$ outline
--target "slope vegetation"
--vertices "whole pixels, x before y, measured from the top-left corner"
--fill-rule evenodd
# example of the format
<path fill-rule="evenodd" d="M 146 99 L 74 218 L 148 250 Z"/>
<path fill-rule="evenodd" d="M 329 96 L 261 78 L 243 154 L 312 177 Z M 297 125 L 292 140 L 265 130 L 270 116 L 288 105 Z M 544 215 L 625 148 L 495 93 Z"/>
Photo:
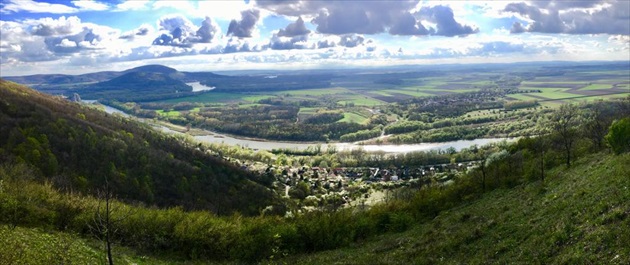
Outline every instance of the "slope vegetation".
<path fill-rule="evenodd" d="M 202 209 L 221 214 L 228 214 L 236 211 L 246 214 L 258 214 L 262 208 L 273 203 L 274 198 L 270 190 L 259 183 L 260 178 L 212 156 L 180 139 L 166 136 L 153 130 L 147 126 L 57 98 L 45 95 L 20 85 L 0 80 L 0 163 L 26 163 L 36 169 L 35 177 L 40 181 L 46 180 L 63 190 L 92 194 L 108 185 L 121 200 L 140 202 L 151 205 L 164 206 L 182 206 L 186 209 Z"/>
<path fill-rule="evenodd" d="M 483 195 L 480 199 L 441 213 L 432 220 L 415 226 L 406 232 L 381 236 L 374 240 L 342 249 L 292 257 L 286 263 L 315 264 L 459 264 L 463 263 L 480 264 L 510 264 L 517 263 L 540 264 L 630 264 L 630 174 L 630 154 L 618 156 L 597 153 L 578 160 L 574 167 L 567 170 L 561 165 L 550 172 L 551 178 L 544 183 L 536 182 L 509 189 L 499 189 Z"/>

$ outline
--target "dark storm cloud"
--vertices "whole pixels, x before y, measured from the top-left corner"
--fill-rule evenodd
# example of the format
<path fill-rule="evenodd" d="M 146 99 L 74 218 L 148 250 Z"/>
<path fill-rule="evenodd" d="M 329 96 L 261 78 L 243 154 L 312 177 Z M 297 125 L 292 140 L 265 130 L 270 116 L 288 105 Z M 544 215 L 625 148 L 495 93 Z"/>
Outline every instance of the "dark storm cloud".
<path fill-rule="evenodd" d="M 424 7 L 420 10 L 419 14 L 428 20 L 437 24 L 437 30 L 434 35 L 448 36 L 449 37 L 461 35 L 467 35 L 477 33 L 479 30 L 468 25 L 464 25 L 457 22 L 454 18 L 454 14 L 451 8 L 447 6 L 443 6 L 439 6 L 429 7 Z"/>
<path fill-rule="evenodd" d="M 277 35 L 281 37 L 292 37 L 296 36 L 309 34 L 311 31 L 307 29 L 302 18 L 300 16 L 295 22 L 291 23 L 284 29 L 280 29 L 280 30 Z"/>
<path fill-rule="evenodd" d="M 514 24 L 511 31 L 513 33 L 518 33 L 524 31 L 530 32 L 553 33 L 584 34 L 598 34 L 602 33 L 613 34 L 621 34 L 626 35 L 630 34 L 630 1 L 622 0 L 617 1 L 555 1 L 533 2 L 533 6 L 523 3 L 512 3 L 507 5 L 503 11 L 508 12 L 517 13 L 528 19 L 533 20 L 525 28 L 520 24 Z M 589 8 L 597 6 L 602 3 L 606 4 L 597 9 L 586 10 L 583 8 Z"/>
<path fill-rule="evenodd" d="M 232 20 L 229 25 L 227 35 L 229 35 L 241 38 L 247 38 L 252 37 L 252 33 L 254 29 L 255 25 L 260 17 L 260 10 L 246 10 L 241 12 L 241 16 L 242 16 L 240 21 Z"/>

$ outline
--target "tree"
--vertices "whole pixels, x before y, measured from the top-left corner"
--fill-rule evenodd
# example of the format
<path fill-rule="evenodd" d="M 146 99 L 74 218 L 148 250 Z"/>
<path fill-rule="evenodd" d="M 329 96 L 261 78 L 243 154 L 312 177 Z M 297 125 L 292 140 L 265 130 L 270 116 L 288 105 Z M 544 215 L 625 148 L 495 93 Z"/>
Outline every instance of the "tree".
<path fill-rule="evenodd" d="M 105 243 L 108 263 L 110 265 L 114 265 L 112 254 L 112 238 L 116 232 L 115 226 L 133 213 L 129 210 L 123 213 L 121 207 L 113 204 L 114 198 L 113 192 L 106 178 L 105 183 L 105 187 L 99 192 L 97 197 L 98 201 L 90 228 L 96 235 L 99 239 Z"/>
<path fill-rule="evenodd" d="M 566 163 L 567 167 L 570 167 L 571 163 L 571 157 L 573 146 L 577 138 L 578 109 L 576 105 L 570 104 L 566 104 L 561 106 L 558 110 L 551 115 L 550 119 L 550 123 L 551 128 L 557 135 L 559 139 L 558 139 L 565 153 Z"/>
<path fill-rule="evenodd" d="M 620 120 L 613 122 L 608 133 L 605 138 L 606 142 L 608 143 L 615 154 L 620 154 L 626 152 L 630 152 L 630 118 L 625 118 Z"/>
<path fill-rule="evenodd" d="M 604 112 L 604 106 L 602 102 L 594 104 L 587 116 L 586 129 L 586 134 L 596 146 L 599 149 L 603 148 L 604 138 L 607 132 L 608 128 L 609 121 Z"/>

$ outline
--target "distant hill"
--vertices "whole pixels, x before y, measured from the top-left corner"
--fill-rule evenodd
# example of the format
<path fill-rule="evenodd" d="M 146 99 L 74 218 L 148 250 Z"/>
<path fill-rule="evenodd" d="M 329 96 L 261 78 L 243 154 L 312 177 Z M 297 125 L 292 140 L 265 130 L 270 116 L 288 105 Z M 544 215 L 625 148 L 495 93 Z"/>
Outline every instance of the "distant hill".
<path fill-rule="evenodd" d="M 161 65 L 146 65 L 121 71 L 108 71 L 77 75 L 64 75 L 60 74 L 17 76 L 4 77 L 3 79 L 32 87 L 38 90 L 49 94 L 70 96 L 77 92 L 84 99 L 99 99 L 116 100 L 125 102 L 132 101 L 147 101 L 188 96 L 192 94 L 192 88 L 185 83 L 226 78 L 227 76 L 220 75 L 209 72 L 181 72 L 173 68 Z"/>
<path fill-rule="evenodd" d="M 165 74 L 171 74 L 179 72 L 176 69 L 168 67 L 161 65 L 144 65 L 146 66 L 142 66 L 126 70 L 121 72 L 122 73 L 144 72 L 160 73 Z"/>
<path fill-rule="evenodd" d="M 147 101 L 191 95 L 192 87 L 185 84 L 184 82 L 173 77 L 177 72 L 169 71 L 165 68 L 155 69 L 155 66 L 148 69 L 158 70 L 157 72 L 149 71 L 147 72 L 140 69 L 126 73 L 110 80 L 89 85 L 79 91 L 82 98 L 89 99 L 97 99 L 102 98 L 121 101 Z"/>
<path fill-rule="evenodd" d="M 187 96 L 191 96 L 192 88 L 185 84 L 189 82 L 199 82 L 207 86 L 216 87 L 215 92 L 242 93 L 304 89 L 323 88 L 330 87 L 334 74 L 310 74 L 312 73 L 267 76 L 255 75 L 232 76 L 215 74 L 211 72 L 181 72 L 173 68 L 161 65 L 147 65 L 116 72 L 101 72 L 79 75 L 38 75 L 11 77 L 5 77 L 6 80 L 30 86 L 39 90 L 50 94 L 70 96 L 77 92 L 83 99 L 99 99 L 116 100 L 125 102 L 136 101 L 150 101 Z"/>
<path fill-rule="evenodd" d="M 186 209 L 204 209 L 221 214 L 228 214 L 236 211 L 246 214 L 258 214 L 261 209 L 275 201 L 271 191 L 263 185 L 260 176 L 251 174 L 205 152 L 198 147 L 194 149 L 180 140 L 162 134 L 144 125 L 56 97 L 43 94 L 29 88 L 0 79 L 0 164 L 27 163 L 34 171 L 33 177 L 40 181 L 48 181 L 63 190 L 85 193 L 93 193 L 109 183 L 119 199 L 164 207 L 182 206 Z M 135 72 L 124 75 L 105 83 L 113 86 L 118 82 L 146 82 L 152 81 L 178 85 L 176 81 L 162 74 Z"/>

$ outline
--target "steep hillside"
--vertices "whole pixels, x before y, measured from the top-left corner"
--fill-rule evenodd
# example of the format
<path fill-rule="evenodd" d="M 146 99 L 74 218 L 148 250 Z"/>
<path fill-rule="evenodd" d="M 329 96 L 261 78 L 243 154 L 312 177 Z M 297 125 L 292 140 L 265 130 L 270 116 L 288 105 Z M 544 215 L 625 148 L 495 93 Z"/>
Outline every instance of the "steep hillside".
<path fill-rule="evenodd" d="M 441 213 L 431 221 L 418 224 L 406 232 L 381 236 L 372 241 L 360 243 L 348 248 L 292 257 L 282 261 L 291 264 L 458 264 L 464 263 L 477 264 L 630 264 L 630 185 L 630 154 L 616 156 L 605 153 L 596 153 L 578 160 L 573 167 L 567 170 L 563 165 L 550 171 L 551 178 L 544 183 L 538 182 L 523 185 L 510 189 L 501 189 L 485 194 L 480 199 Z"/>
<path fill-rule="evenodd" d="M 136 201 L 165 207 L 182 206 L 187 209 L 204 209 L 223 215 L 237 211 L 246 214 L 258 214 L 262 208 L 274 202 L 271 190 L 258 183 L 260 177 L 241 170 L 190 145 L 179 139 L 168 137 L 143 125 L 58 98 L 46 95 L 8 81 L 0 80 L 0 163 L 26 163 L 36 168 L 36 176 L 40 181 L 45 180 L 53 182 L 55 186 L 66 190 L 93 193 L 109 185 L 119 198 L 126 201 Z"/>

